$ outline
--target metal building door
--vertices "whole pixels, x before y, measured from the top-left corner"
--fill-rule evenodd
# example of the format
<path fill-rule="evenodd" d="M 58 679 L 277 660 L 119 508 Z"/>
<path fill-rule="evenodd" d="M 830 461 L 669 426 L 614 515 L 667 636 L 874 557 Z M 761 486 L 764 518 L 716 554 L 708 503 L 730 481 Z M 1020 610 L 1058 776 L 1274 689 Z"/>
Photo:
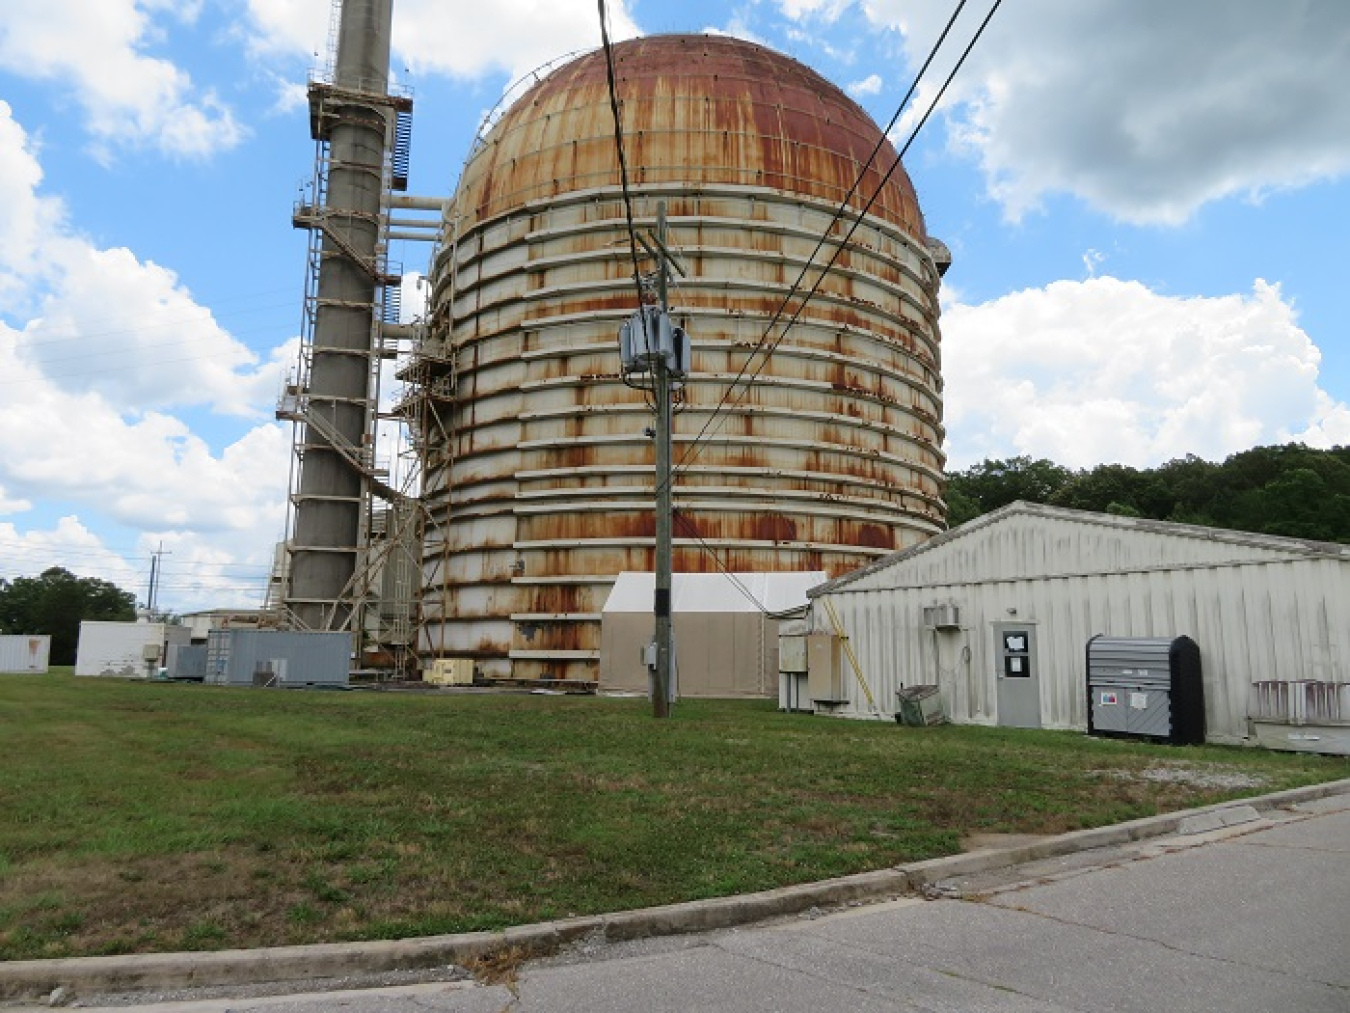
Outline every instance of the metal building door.
<path fill-rule="evenodd" d="M 1008 727 L 1041 728 L 1041 711 L 1035 629 L 1031 624 L 995 623 L 994 627 L 995 653 L 998 667 L 996 673 L 998 725 Z"/>

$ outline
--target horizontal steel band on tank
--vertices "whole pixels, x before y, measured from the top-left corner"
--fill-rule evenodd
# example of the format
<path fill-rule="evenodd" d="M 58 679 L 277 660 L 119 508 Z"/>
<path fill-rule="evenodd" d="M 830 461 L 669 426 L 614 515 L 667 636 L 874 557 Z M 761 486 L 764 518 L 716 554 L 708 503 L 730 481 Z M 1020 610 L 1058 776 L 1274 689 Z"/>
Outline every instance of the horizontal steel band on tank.
<path fill-rule="evenodd" d="M 773 419 L 789 412 L 795 419 L 811 419 L 825 426 L 840 425 L 882 432 L 928 445 L 940 440 L 945 432 L 934 413 L 921 406 L 883 395 L 864 387 L 779 375 L 756 380 L 756 394 L 762 398 L 775 393 L 804 392 L 815 396 L 812 400 L 826 403 L 838 396 L 847 397 L 850 405 L 869 404 L 879 411 L 872 417 L 827 411 L 808 410 L 803 403 L 779 404 L 748 403 L 718 410 L 714 403 L 687 403 L 680 413 L 691 418 L 701 414 L 739 422 L 742 427 L 755 424 L 757 419 L 771 425 Z M 543 423 L 585 419 L 599 412 L 609 415 L 623 414 L 591 403 L 516 414 L 511 421 Z M 521 391 L 545 391 L 580 387 L 603 381 L 581 377 L 559 377 L 520 386 Z M 701 388 L 730 388 L 735 376 L 726 375 L 707 378 L 707 374 L 692 375 L 685 383 L 686 393 Z M 465 429 L 486 430 L 506 420 L 489 420 Z M 734 434 L 721 439 L 729 439 L 749 434 Z M 718 425 L 719 433 L 727 427 Z"/>
<path fill-rule="evenodd" d="M 828 316 L 801 315 L 788 333 L 793 341 L 778 340 L 792 309 L 769 330 L 777 304 L 765 302 L 739 311 L 695 306 L 677 307 L 672 314 L 698 335 L 693 349 L 702 355 L 720 352 L 745 356 L 755 347 L 777 345 L 775 354 L 797 352 L 802 359 L 828 356 L 833 350 L 820 344 L 835 345 L 842 341 L 876 348 L 872 358 L 855 357 L 856 366 L 881 358 L 878 364 L 933 390 L 941 390 L 936 380 L 939 356 L 928 340 L 916 337 L 913 323 L 883 311 L 840 299 L 813 300 L 812 306 L 832 303 L 840 312 Z M 526 361 L 604 353 L 597 338 L 606 329 L 617 333 L 631 302 L 617 296 L 613 306 L 599 306 L 509 322 L 495 321 L 492 332 L 464 340 L 459 344 L 457 366 L 463 377 Z M 584 344 L 537 345 L 553 333 L 568 332 L 575 323 L 591 330 Z M 596 372 L 615 373 L 613 366 Z M 601 288 L 612 294 L 613 285 Z"/>
<path fill-rule="evenodd" d="M 594 321 L 609 316 L 622 317 L 624 308 L 631 312 L 632 293 L 615 292 L 614 279 L 606 277 L 546 290 L 514 291 L 465 311 L 456 310 L 456 321 L 462 325 L 474 318 L 494 317 L 491 334 L 534 330 L 563 319 L 565 314 L 555 312 L 530 314 L 529 305 L 545 303 L 552 304 L 567 295 L 581 308 L 571 311 L 577 319 Z M 890 336 L 890 341 L 931 368 L 935 368 L 939 357 L 936 345 L 913 325 L 922 324 L 923 306 L 902 291 L 893 292 L 899 308 L 893 309 L 822 287 L 811 298 L 809 314 L 804 314 L 793 328 L 808 321 L 825 330 L 821 322 L 848 323 L 838 317 L 841 312 L 884 326 L 866 328 L 876 334 Z M 697 316 L 701 307 L 696 302 L 682 303 L 699 291 L 744 292 L 747 303 L 738 314 L 719 304 L 717 308 L 733 318 L 765 311 L 766 321 L 785 302 L 791 289 L 791 280 L 775 281 L 721 278 L 680 286 L 681 302 L 673 307 L 675 316 Z M 476 289 L 462 289 L 458 298 L 462 302 L 472 302 Z M 906 317 L 901 310 L 908 306 L 919 311 L 919 318 Z M 899 335 L 922 344 L 922 348 L 909 345 Z M 481 342 L 486 337 L 476 337 L 464 343 Z M 502 314 L 503 306 L 512 310 L 509 316 Z M 598 304 L 599 299 L 609 300 L 613 305 Z M 788 317 L 797 307 L 789 303 Z"/>
<path fill-rule="evenodd" d="M 458 266 L 456 282 L 472 284 L 519 271 L 540 271 L 615 254 L 627 256 L 626 232 L 621 233 L 621 245 L 604 241 L 626 223 L 625 209 L 617 185 L 514 208 L 496 220 L 478 224 L 470 234 L 438 252 L 437 270 L 444 271 L 452 259 Z M 663 199 L 672 204 L 669 220 L 678 255 L 687 253 L 680 240 L 708 232 L 757 237 L 778 236 L 800 240 L 808 253 L 832 223 L 837 204 L 760 187 L 743 194 L 686 185 L 663 188 L 647 188 L 638 206 Z M 872 211 L 862 220 L 845 250 L 851 256 L 865 257 L 925 287 L 938 275 L 931 253 L 916 240 Z M 760 215 L 716 214 L 698 207 L 694 214 L 682 214 L 678 202 L 713 203 L 717 196 L 738 200 L 753 210 L 779 210 L 813 222 L 803 223 Z M 570 225 L 544 226 L 539 219 L 565 219 L 569 207 L 581 204 L 595 215 Z M 561 245 L 560 254 L 529 260 L 515 258 L 511 250 Z M 857 217 L 856 209 L 834 224 L 840 235 L 827 237 L 824 247 L 838 246 Z M 730 255 L 762 251 L 734 246 L 709 250 Z M 484 263 L 495 259 L 503 265 L 497 272 L 484 272 Z M 650 213 L 635 215 L 635 224 L 649 226 Z M 437 273 L 440 286 L 450 284 L 448 275 Z M 563 240 L 591 240 L 590 248 Z"/>
<path fill-rule="evenodd" d="M 679 247 L 681 257 L 700 264 L 701 272 L 679 283 L 672 312 L 696 311 L 702 305 L 695 296 L 704 292 L 745 292 L 761 303 L 783 304 L 798 277 L 810 280 L 811 274 L 823 268 L 828 258 L 807 261 L 810 251 L 804 250 L 799 258 L 779 251 L 739 250 L 719 251 L 716 257 L 703 248 L 686 244 Z M 471 309 L 455 310 L 458 321 L 498 311 L 501 307 L 520 308 L 520 322 L 533 322 L 542 318 L 529 310 L 531 305 L 575 295 L 585 304 L 587 295 L 614 295 L 614 275 L 606 273 L 567 282 L 535 285 L 522 291 L 509 283 L 518 277 L 540 276 L 543 272 L 523 265 L 471 283 L 473 287 L 461 290 L 460 301 L 477 303 Z M 909 290 L 919 282 L 906 278 L 895 282 L 837 263 L 830 267 L 830 278 L 873 289 L 879 297 L 895 299 L 900 311 L 910 307 L 918 316 L 910 316 L 857 294 L 824 287 L 816 289 L 809 306 L 831 304 L 850 308 L 865 307 L 891 319 L 932 324 L 923 318 L 931 311 L 928 304 Z M 740 267 L 777 268 L 760 276 L 731 276 L 707 269 L 710 261 L 714 266 L 718 260 L 732 261 Z M 615 249 L 605 256 L 591 258 L 597 267 L 628 259 Z M 505 292 L 499 298 L 469 298 L 486 292 Z M 805 287 L 796 291 L 794 299 L 804 299 Z"/>
<path fill-rule="evenodd" d="M 819 228 L 761 219 L 675 217 L 668 219 L 674 251 L 683 259 L 694 263 L 740 260 L 794 265 L 798 271 L 809 261 L 819 267 L 839 251 L 831 272 L 865 282 L 879 281 L 900 288 L 917 287 L 921 295 L 935 270 L 930 254 L 912 243 L 896 243 L 888 250 L 867 244 L 865 238 L 890 238 L 878 229 L 860 226 L 844 246 L 843 235 L 826 237 L 822 245 L 820 231 L 831 223 L 822 211 Z M 571 271 L 585 265 L 627 259 L 630 252 L 615 239 L 626 238 L 626 219 L 621 217 L 562 228 L 532 230 L 513 241 L 496 246 L 462 244 L 456 248 L 454 259 L 459 273 L 458 283 L 479 286 L 521 274 L 534 275 Z M 723 232 L 728 240 L 737 236 L 770 237 L 799 241 L 766 249 L 751 246 L 719 245 L 708 242 L 709 234 L 718 239 Z M 717 277 L 716 272 L 697 272 L 678 282 L 681 287 L 696 283 L 702 275 Z M 577 248 L 566 240 L 590 239 L 594 245 L 589 248 Z M 524 261 L 514 252 L 528 246 L 536 255 Z M 852 219 L 844 218 L 834 228 L 851 228 Z M 883 270 L 859 271 L 858 262 Z M 635 226 L 642 228 L 651 225 L 635 216 Z M 538 251 L 557 246 L 560 252 L 551 254 Z M 784 205 L 800 208 L 800 201 L 783 201 Z"/>
<path fill-rule="evenodd" d="M 904 384 L 931 401 L 935 390 L 935 375 L 910 355 L 899 361 L 878 362 L 830 349 L 795 344 L 778 346 L 784 359 L 817 360 L 838 366 L 868 371 Z M 677 310 L 675 315 L 697 329 L 704 322 L 713 323 L 722 340 L 696 339 L 691 342 L 696 353 L 720 352 L 745 354 L 758 343 L 765 327 L 750 325 L 769 322 L 772 314 L 752 317 L 702 306 L 693 310 Z M 614 348 L 612 341 L 565 344 L 561 342 L 522 349 L 517 357 L 521 362 L 594 356 L 612 359 Z M 851 346 L 874 344 L 887 353 L 895 352 L 897 345 L 890 337 L 849 324 L 832 323 L 828 328 L 813 320 L 805 320 L 793 326 L 803 334 L 831 333 L 840 338 L 848 338 Z M 543 335 L 552 330 L 574 330 L 576 323 L 584 321 L 587 338 L 593 337 L 596 314 L 577 314 L 564 321 L 535 321 L 519 332 L 524 343 L 533 335 Z M 611 312 L 603 315 L 620 323 L 623 318 L 621 312 Z M 490 360 L 478 368 L 483 368 L 501 364 Z M 750 335 L 743 339 L 736 332 L 750 330 Z M 715 373 L 700 372 L 699 376 L 716 377 Z M 469 347 L 476 342 L 468 341 L 463 347 Z M 733 324 L 729 329 L 718 325 Z M 735 374 L 725 374 L 728 380 Z"/>
<path fill-rule="evenodd" d="M 802 406 L 800 401 L 782 402 L 795 392 L 803 395 L 802 400 L 825 405 L 840 397 L 852 404 L 864 403 L 911 418 L 939 438 L 944 431 L 936 410 L 941 406 L 932 398 L 927 405 L 916 400 L 917 391 L 909 389 L 910 397 L 906 399 L 877 391 L 886 374 L 863 368 L 843 382 L 786 373 L 760 375 L 755 381 L 754 394 L 760 401 L 739 401 L 747 395 L 744 388 L 733 396 L 738 400 L 719 407 L 720 393 L 736 385 L 743 388 L 746 381 L 729 372 L 691 372 L 683 383 L 686 398 L 679 411 L 684 415 L 717 410 L 729 419 L 779 411 L 798 411 Z M 526 411 L 515 406 L 514 401 L 522 394 L 595 388 L 621 394 L 618 373 L 562 374 L 533 381 L 520 379 L 508 386 L 505 377 L 491 387 L 477 383 L 474 418 L 455 427 L 458 434 L 463 435 L 504 423 L 547 420 L 568 413 L 577 419 L 613 411 L 642 410 L 642 402 L 607 402 L 596 396 L 581 400 L 574 399 L 550 404 L 541 397 L 542 406 Z M 711 397 L 707 403 L 693 401 L 689 395 L 706 392 Z M 780 403 L 765 403 L 764 398 L 779 397 Z M 864 386 L 869 371 L 875 382 Z M 784 356 L 780 361 L 787 362 L 792 356 Z"/>
<path fill-rule="evenodd" d="M 700 501 L 688 499 L 693 495 L 716 496 L 726 507 L 704 508 L 716 512 L 724 509 L 731 511 L 774 509 L 786 516 L 810 515 L 827 516 L 818 509 L 806 508 L 799 503 L 814 504 L 823 497 L 819 492 L 794 488 L 698 485 L 681 487 L 677 494 L 676 509 L 693 510 Z M 897 515 L 940 516 L 938 499 L 907 490 L 895 490 L 890 498 L 824 494 L 827 502 L 837 507 L 831 516 L 890 520 Z M 568 507 L 575 511 L 603 511 L 609 509 L 622 509 L 626 503 L 641 504 L 632 509 L 651 510 L 651 488 L 639 489 L 595 489 L 573 493 L 576 503 Z M 522 493 L 512 511 L 518 516 L 556 513 L 557 504 L 539 500 L 564 498 L 560 495 L 547 497 Z M 608 498 L 622 492 L 648 494 L 644 498 L 626 501 Z M 753 500 L 752 505 L 736 504 L 735 499 Z M 906 498 L 918 501 L 907 507 Z M 593 497 L 595 502 L 586 502 L 587 497 Z M 548 490 L 561 494 L 563 490 Z M 930 507 L 930 513 L 921 507 Z"/>
<path fill-rule="evenodd" d="M 650 184 L 643 189 L 634 208 L 666 200 L 669 220 L 715 225 L 723 221 L 739 221 L 766 230 L 797 228 L 803 237 L 818 238 L 835 216 L 840 202 L 763 186 L 729 186 L 722 183 L 681 181 L 667 184 Z M 580 188 L 549 198 L 524 202 L 494 217 L 473 220 L 453 203 L 446 211 L 452 223 L 457 223 L 458 250 L 470 258 L 481 242 L 503 232 L 509 232 L 508 243 L 534 236 L 550 237 L 555 229 L 608 229 L 613 222 L 627 219 L 620 185 L 615 181 L 591 188 Z M 917 255 L 921 262 L 932 265 L 931 254 L 907 231 L 890 219 L 871 211 L 857 231 L 856 236 L 876 235 L 889 240 L 896 246 Z M 795 226 L 789 221 L 753 212 L 780 205 L 817 218 L 816 224 Z M 844 216 L 855 220 L 867 195 L 863 195 L 856 207 L 850 206 Z M 437 267 L 454 252 L 447 246 L 437 252 Z M 750 215 L 732 213 L 732 207 L 750 208 Z M 541 223 L 540 218 L 559 223 L 550 227 Z M 684 203 L 693 203 L 692 211 L 686 210 Z"/>
<path fill-rule="evenodd" d="M 708 184 L 690 186 L 692 173 L 685 167 L 657 168 L 647 167 L 630 181 L 635 186 L 641 186 L 644 192 L 658 197 L 677 190 L 688 193 L 715 187 L 734 188 L 759 196 L 781 196 L 789 193 L 806 200 L 811 198 L 790 184 L 812 184 L 811 178 L 783 173 L 780 177 L 785 186 L 766 185 L 761 171 L 737 166 L 719 166 L 706 175 L 712 178 Z M 547 205 L 557 200 L 573 198 L 578 194 L 600 194 L 612 192 L 615 173 L 611 168 L 570 176 L 563 186 L 557 181 L 535 183 L 495 198 L 491 202 L 464 214 L 465 224 L 476 229 L 500 216 L 513 214 L 520 209 Z M 837 207 L 848 192 L 848 186 L 827 185 L 815 187 L 818 192 L 809 195 Z M 880 215 L 895 214 L 895 206 L 883 200 L 873 202 L 872 213 Z M 599 143 L 612 149 L 613 141 L 611 137 Z M 858 202 L 859 207 L 872 194 L 867 191 Z"/>
<path fill-rule="evenodd" d="M 693 474 L 695 478 L 710 475 L 740 474 L 746 477 L 793 478 L 809 478 L 813 481 L 835 484 L 864 486 L 876 484 L 878 478 L 835 472 L 782 469 L 773 466 L 718 465 L 704 461 L 681 471 L 683 475 Z M 583 486 L 571 486 L 584 496 L 601 496 L 607 492 L 605 486 Z M 905 488 L 899 491 L 932 502 L 937 502 L 937 496 L 920 488 Z M 455 507 L 463 507 L 474 502 L 491 501 L 493 496 L 463 497 L 455 501 Z M 900 470 L 914 471 L 908 463 L 896 458 L 891 458 L 886 462 Z M 500 480 L 494 475 L 483 475 L 474 485 L 494 484 Z M 525 497 L 517 489 L 497 499 L 513 501 Z M 675 487 L 686 492 L 700 487 L 687 480 Z M 563 498 L 565 490 L 548 490 L 550 498 Z M 641 465 L 615 465 L 620 469 L 641 469 Z M 795 444 L 820 450 L 819 444 Z M 567 474 L 567 469 L 557 469 L 554 474 Z M 866 461 L 876 461 L 876 458 L 868 457 Z M 517 481 L 532 481 L 522 477 Z M 704 445 L 718 447 L 718 443 Z M 756 486 L 744 486 L 750 490 Z M 595 474 L 594 470 L 586 474 Z M 776 489 L 776 485 L 768 488 Z"/>
<path fill-rule="evenodd" d="M 456 259 L 462 274 L 471 276 L 472 284 L 516 273 L 539 274 L 572 269 L 584 264 L 628 257 L 629 252 L 613 244 L 616 220 L 610 219 L 544 229 L 533 229 L 515 245 L 487 248 L 461 248 Z M 667 219 L 673 235 L 682 240 L 677 250 L 681 258 L 731 259 L 758 254 L 767 259 L 785 260 L 782 250 L 762 250 L 747 246 L 721 245 L 707 241 L 725 231 L 728 239 L 736 235 L 777 236 L 799 240 L 804 254 L 814 253 L 820 234 L 812 228 L 769 220 L 722 217 L 711 220 L 689 216 Z M 907 280 L 923 287 L 934 267 L 917 246 L 895 244 L 888 250 L 869 245 L 865 238 L 886 236 L 875 229 L 860 225 L 839 256 L 851 258 L 848 263 L 834 265 L 842 272 L 857 272 L 850 260 L 861 253 L 868 263 L 887 269 L 875 277 L 898 286 Z M 524 262 L 508 260 L 500 272 L 485 274 L 481 268 L 499 253 L 518 248 L 521 241 L 533 248 L 563 247 L 557 254 L 542 253 Z M 843 242 L 843 235 L 828 237 L 813 262 L 822 265 Z M 594 239 L 594 247 L 579 249 L 564 245 L 567 240 Z M 635 217 L 635 226 L 641 229 L 651 225 Z M 829 225 L 823 213 L 821 228 Z"/>
<path fill-rule="evenodd" d="M 846 457 L 864 457 L 887 461 L 906 466 L 922 466 L 924 462 L 879 449 L 814 439 L 756 435 L 750 438 L 742 436 L 715 435 L 703 437 L 702 445 L 713 447 L 725 447 L 729 445 L 747 445 L 788 448 L 837 453 Z M 460 453 L 461 462 L 477 456 L 491 457 L 498 453 L 576 446 L 646 445 L 650 441 L 640 434 L 599 434 L 591 436 L 522 440 L 512 446 L 504 444 Z M 933 437 L 907 433 L 887 427 L 872 425 L 852 417 L 825 413 L 798 411 L 795 419 L 806 419 L 895 439 L 938 455 Z M 793 418 L 792 409 L 765 409 L 757 414 L 761 417 L 779 416 L 790 422 Z M 694 443 L 697 434 L 676 434 L 672 441 L 675 446 Z"/>
<path fill-rule="evenodd" d="M 597 329 L 615 332 L 631 312 L 631 306 L 620 298 L 614 306 L 594 306 L 517 321 L 480 335 L 466 336 L 456 347 L 456 365 L 462 369 L 483 369 L 515 362 L 528 355 L 532 359 L 577 355 L 598 350 Z M 854 320 L 833 317 L 800 316 L 789 333 L 798 336 L 792 345 L 806 352 L 828 354 L 832 349 L 805 344 L 803 339 L 831 336 L 831 343 L 846 338 L 859 345 L 872 345 L 886 358 L 903 357 L 888 363 L 892 369 L 915 377 L 928 386 L 940 390 L 936 372 L 937 358 L 933 345 L 917 331 L 915 322 L 876 310 L 865 312 L 868 322 L 883 321 L 888 327 L 863 326 Z M 720 340 L 714 341 L 705 330 L 698 333 L 695 350 L 711 351 L 720 348 L 746 350 L 778 336 L 771 332 L 765 339 L 765 332 L 779 304 L 765 300 L 763 305 L 743 309 L 693 305 L 676 307 L 672 314 L 698 330 L 706 321 Z M 580 344 L 564 343 L 568 333 L 580 330 L 587 340 Z M 860 316 L 857 305 L 835 299 L 835 305 L 846 305 L 850 316 Z M 525 347 L 534 341 L 550 338 L 559 343 Z M 493 357 L 475 361 L 475 357 L 494 352 Z M 513 346 L 509 354 L 498 343 Z"/>
<path fill-rule="evenodd" d="M 832 498 L 823 504 L 806 500 L 783 509 L 781 502 L 787 491 L 755 489 L 726 490 L 724 497 L 716 500 L 697 500 L 689 498 L 688 493 L 676 495 L 676 512 L 704 517 L 721 514 L 760 513 L 771 507 L 786 518 L 803 517 L 858 520 L 894 524 L 922 515 L 879 500 Z M 568 514 L 602 512 L 649 514 L 651 510 L 651 499 L 623 501 L 603 499 L 588 502 L 580 501 L 569 505 Z M 516 516 L 555 516 L 558 512 L 555 504 L 528 505 L 516 504 L 511 511 Z M 755 500 L 749 503 L 735 502 L 737 496 Z M 935 534 L 942 527 L 934 523 L 932 527 Z M 723 490 L 699 489 L 701 493 Z"/>
<path fill-rule="evenodd" d="M 749 485 L 716 485 L 692 480 L 733 474 L 744 477 L 765 477 L 784 480 L 789 487 L 776 485 L 762 487 L 776 497 L 797 498 L 817 498 L 823 494 L 817 490 L 801 488 L 804 483 L 834 486 L 845 484 L 864 490 L 876 491 L 877 479 L 850 476 L 847 482 L 841 482 L 835 474 L 818 472 L 789 472 L 779 469 L 738 467 L 723 469 L 686 469 L 681 472 L 680 492 L 686 495 L 694 493 L 728 496 L 755 496 L 766 494 Z M 553 486 L 542 488 L 522 488 L 515 496 L 517 502 L 556 500 L 576 496 L 653 495 L 653 483 L 642 485 Z M 869 502 L 880 499 L 912 497 L 938 507 L 941 498 L 910 486 L 879 491 L 885 495 L 851 496 L 844 494 L 829 494 L 848 501 Z M 578 478 L 577 473 L 560 468 L 555 471 L 533 472 L 529 478 L 523 472 L 517 475 L 521 483 Z M 614 472 L 650 473 L 651 469 L 637 466 L 619 466 Z"/>
<path fill-rule="evenodd" d="M 787 234 L 814 244 L 832 224 L 842 234 L 851 228 L 861 208 L 850 208 L 835 222 L 839 202 L 763 187 L 730 188 L 713 184 L 692 185 L 687 181 L 677 184 L 644 187 L 635 204 L 635 224 L 650 225 L 656 201 L 667 201 L 669 223 L 678 229 L 718 230 L 735 223 L 749 234 Z M 519 205 L 496 217 L 467 226 L 455 206 L 449 210 L 459 223 L 457 243 L 437 251 L 437 268 L 453 256 L 465 267 L 498 250 L 513 248 L 524 242 L 534 245 L 549 244 L 556 240 L 608 234 L 615 222 L 626 222 L 626 207 L 617 181 L 607 185 Z M 896 224 L 870 210 L 854 233 L 854 245 L 903 269 L 936 276 L 936 266 L 928 249 Z M 789 217 L 769 217 L 768 210 L 786 210 Z M 887 245 L 898 253 L 866 242 L 869 238 Z M 576 252 L 588 252 L 583 245 Z"/>
<path fill-rule="evenodd" d="M 783 345 L 774 353 L 780 364 L 793 360 L 818 361 L 854 371 L 856 383 L 845 383 L 780 373 L 756 378 L 766 386 L 793 387 L 821 394 L 848 394 L 851 398 L 872 401 L 903 410 L 919 413 L 926 421 L 940 429 L 936 414 L 940 407 L 935 398 L 916 381 L 881 364 L 856 362 L 836 353 L 829 355 L 799 355 L 797 347 Z M 522 382 L 517 389 L 524 391 L 585 386 L 597 383 L 619 383 L 620 379 L 617 373 L 561 374 L 541 379 Z M 747 383 L 745 377 L 732 372 L 700 370 L 688 375 L 683 382 L 686 390 L 691 386 L 740 385 Z M 877 382 L 888 380 L 907 388 L 912 400 L 906 401 L 861 384 L 861 374 L 871 375 Z M 727 346 L 693 343 L 694 352 L 722 352 Z M 549 417 L 550 412 L 537 411 L 516 415 L 521 420 Z M 584 404 L 569 406 L 573 411 L 597 411 L 607 406 Z M 913 398 L 921 394 L 928 406 L 914 402 Z M 556 359 L 557 355 L 540 357 Z"/>

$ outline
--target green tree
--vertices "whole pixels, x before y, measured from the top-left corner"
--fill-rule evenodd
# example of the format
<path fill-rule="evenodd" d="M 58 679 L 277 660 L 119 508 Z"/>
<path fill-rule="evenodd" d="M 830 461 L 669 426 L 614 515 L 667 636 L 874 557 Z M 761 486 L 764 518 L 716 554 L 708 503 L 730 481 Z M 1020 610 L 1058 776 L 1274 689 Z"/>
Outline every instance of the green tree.
<path fill-rule="evenodd" d="M 949 525 L 953 526 L 1016 501 L 1045 502 L 1075 476 L 1072 471 L 1045 459 L 1034 460 L 1026 455 L 1003 460 L 987 460 L 965 470 L 949 474 L 946 497 L 949 507 Z"/>
<path fill-rule="evenodd" d="M 1221 463 L 1211 463 L 1192 455 L 1174 459 L 1154 469 L 1137 469 L 1118 464 L 1101 465 L 1076 473 L 1047 461 L 1020 457 L 1002 461 L 990 460 L 948 477 L 949 524 L 956 525 L 1018 499 L 1098 512 L 1312 539 L 1350 543 L 1350 446 L 1316 450 L 1299 443 L 1254 448 L 1232 455 Z"/>
<path fill-rule="evenodd" d="M 36 577 L 19 577 L 12 581 L 0 579 L 0 634 L 46 634 L 51 636 L 50 662 L 55 665 L 72 665 L 75 659 L 80 623 L 86 620 L 128 621 L 135 619 L 135 596 L 111 583 L 97 578 L 80 578 L 61 567 L 52 567 Z"/>
<path fill-rule="evenodd" d="M 1172 496 L 1154 471 L 1141 471 L 1121 464 L 1106 464 L 1077 475 L 1054 492 L 1048 501 L 1054 505 L 1099 512 L 1123 512 L 1107 510 L 1112 504 L 1135 511 L 1134 516 L 1165 518 L 1172 512 Z"/>

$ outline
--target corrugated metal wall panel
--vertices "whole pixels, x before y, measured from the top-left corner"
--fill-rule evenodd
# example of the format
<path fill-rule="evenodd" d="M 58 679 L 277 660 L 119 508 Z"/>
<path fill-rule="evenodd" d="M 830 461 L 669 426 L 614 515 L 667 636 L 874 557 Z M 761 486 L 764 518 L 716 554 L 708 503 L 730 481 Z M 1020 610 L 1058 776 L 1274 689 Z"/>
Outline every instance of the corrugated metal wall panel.
<path fill-rule="evenodd" d="M 1350 681 L 1350 623 L 1332 621 L 1350 613 L 1350 566 L 1335 560 L 1309 558 L 1128 573 L 1096 574 L 1041 580 L 1010 580 L 864 590 L 849 584 L 828 596 L 861 659 L 878 704 L 889 714 L 895 711 L 896 690 L 902 685 L 937 681 L 950 714 L 959 723 L 994 724 L 995 658 L 991 624 L 1013 620 L 1036 625 L 1043 723 L 1046 728 L 1086 728 L 1085 649 L 1094 634 L 1128 637 L 1193 637 L 1202 650 L 1208 735 L 1214 741 L 1245 740 L 1251 684 L 1269 680 Z M 962 609 L 962 630 L 936 633 L 922 626 L 923 607 L 952 602 Z M 858 693 L 839 713 L 866 717 L 867 703 Z M 816 629 L 827 629 L 816 609 Z"/>
<path fill-rule="evenodd" d="M 50 635 L 0 635 L 0 674 L 39 674 L 48 672 L 50 647 Z"/>

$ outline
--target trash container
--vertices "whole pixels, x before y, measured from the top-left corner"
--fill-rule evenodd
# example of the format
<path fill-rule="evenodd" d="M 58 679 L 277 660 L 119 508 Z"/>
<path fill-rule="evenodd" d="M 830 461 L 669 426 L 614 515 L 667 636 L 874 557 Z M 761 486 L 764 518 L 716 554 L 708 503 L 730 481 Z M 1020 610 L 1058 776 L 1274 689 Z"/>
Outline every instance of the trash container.
<path fill-rule="evenodd" d="M 1206 739 L 1202 681 L 1199 646 L 1188 637 L 1164 638 L 1122 638 L 1096 635 L 1087 642 L 1088 733 L 1093 735 L 1146 739 L 1179 744 L 1201 744 Z"/>
<path fill-rule="evenodd" d="M 946 720 L 938 685 L 917 685 L 910 687 L 903 687 L 897 690 L 898 708 L 896 715 L 897 722 L 910 726 L 925 726 L 941 724 Z"/>

